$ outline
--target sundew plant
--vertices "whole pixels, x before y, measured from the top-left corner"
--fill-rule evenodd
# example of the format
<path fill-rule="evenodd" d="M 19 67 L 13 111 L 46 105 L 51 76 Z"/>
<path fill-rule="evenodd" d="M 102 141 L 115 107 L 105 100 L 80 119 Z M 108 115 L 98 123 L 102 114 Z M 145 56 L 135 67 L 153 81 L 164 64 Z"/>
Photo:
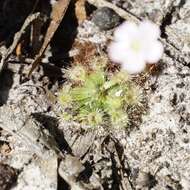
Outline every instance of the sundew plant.
<path fill-rule="evenodd" d="M 67 70 L 65 74 L 68 80 L 61 90 L 59 97 L 63 110 L 62 114 L 64 118 L 69 121 L 75 121 L 82 124 L 92 126 L 99 126 L 97 125 L 120 127 L 127 126 L 128 122 L 128 115 L 132 107 L 140 105 L 140 99 L 141 95 L 139 89 L 130 79 L 128 75 L 125 71 L 116 71 L 113 73 L 108 72 L 106 69 L 105 58 L 106 57 L 92 60 L 91 62 L 90 69 L 82 65 L 77 65 L 72 67 Z"/>
<path fill-rule="evenodd" d="M 71 67 L 65 71 L 65 75 L 68 81 L 64 85 L 59 95 L 59 100 L 62 107 L 62 115 L 65 120 L 70 121 L 74 121 L 81 124 L 91 126 L 109 126 L 118 128 L 128 126 L 130 115 L 134 109 L 140 107 L 142 95 L 140 88 L 131 79 L 131 74 L 135 74 L 144 70 L 147 63 L 156 63 L 161 58 L 163 51 L 163 46 L 158 40 L 160 33 L 159 28 L 154 24 L 148 21 L 145 21 L 137 25 L 133 23 L 125 22 L 115 30 L 113 43 L 112 41 L 108 48 L 108 55 L 113 62 L 121 65 L 121 69 L 110 72 L 107 68 L 108 64 L 108 59 L 104 56 L 91 60 L 89 65 L 87 66 L 79 64 Z"/>

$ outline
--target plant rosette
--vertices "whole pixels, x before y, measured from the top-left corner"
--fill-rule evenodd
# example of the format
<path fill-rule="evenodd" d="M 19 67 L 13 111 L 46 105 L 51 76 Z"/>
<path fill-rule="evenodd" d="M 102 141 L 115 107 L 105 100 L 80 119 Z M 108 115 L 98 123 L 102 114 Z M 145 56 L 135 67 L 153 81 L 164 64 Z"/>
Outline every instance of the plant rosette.
<path fill-rule="evenodd" d="M 110 74 L 106 69 L 106 64 L 104 67 L 100 66 L 103 60 L 96 60 L 91 61 L 90 69 L 82 65 L 77 65 L 70 68 L 65 71 L 65 76 L 67 76 L 67 83 L 63 87 L 59 94 L 59 100 L 61 104 L 62 110 L 62 116 L 64 120 L 78 123 L 84 126 L 89 126 L 94 127 L 98 126 L 118 128 L 127 127 L 129 123 L 129 116 L 131 111 L 135 107 L 141 106 L 141 99 L 142 95 L 138 87 L 130 78 L 128 74 L 124 71 L 118 71 Z"/>

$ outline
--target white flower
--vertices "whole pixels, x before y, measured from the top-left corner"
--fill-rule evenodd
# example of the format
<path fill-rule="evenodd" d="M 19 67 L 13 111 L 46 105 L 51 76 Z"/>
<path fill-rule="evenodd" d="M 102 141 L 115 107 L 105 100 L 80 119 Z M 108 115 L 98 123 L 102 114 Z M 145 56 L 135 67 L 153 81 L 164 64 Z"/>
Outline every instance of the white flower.
<path fill-rule="evenodd" d="M 122 68 L 128 71 L 128 73 L 133 74 L 138 73 L 144 70 L 146 65 L 146 63 L 151 63 L 150 64 L 158 62 L 161 57 L 163 53 L 163 46 L 160 41 L 158 41 L 159 35 L 160 37 L 160 32 L 159 27 L 155 24 L 149 21 L 144 21 L 137 25 L 135 23 L 129 22 L 125 22 L 116 29 L 114 33 L 114 42 L 112 42 L 108 48 L 108 53 L 112 61 L 116 62 L 121 64 Z"/>
<path fill-rule="evenodd" d="M 58 2 L 55 0 L 50 0 L 50 4 L 53 5 Z"/>

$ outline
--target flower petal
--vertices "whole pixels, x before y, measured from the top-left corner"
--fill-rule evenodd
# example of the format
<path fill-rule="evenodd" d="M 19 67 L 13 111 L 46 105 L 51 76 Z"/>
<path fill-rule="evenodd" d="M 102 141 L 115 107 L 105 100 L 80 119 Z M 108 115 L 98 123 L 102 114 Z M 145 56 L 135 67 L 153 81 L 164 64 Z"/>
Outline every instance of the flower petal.
<path fill-rule="evenodd" d="M 150 21 L 144 21 L 140 23 L 139 27 L 139 31 L 141 35 L 142 35 L 144 40 L 155 40 L 159 38 L 160 36 L 160 30 L 158 26 Z"/>
<path fill-rule="evenodd" d="M 121 63 L 126 57 L 126 52 L 127 48 L 124 43 L 113 42 L 109 45 L 108 50 L 108 54 L 111 60 L 117 63 Z"/>
<path fill-rule="evenodd" d="M 142 55 L 138 54 L 128 53 L 125 59 L 126 60 L 123 60 L 122 64 L 122 68 L 128 72 L 130 74 L 136 74 L 143 71 L 145 69 L 146 63 Z"/>
<path fill-rule="evenodd" d="M 114 33 L 114 37 L 115 41 L 126 41 L 124 42 L 129 43 L 133 37 L 138 36 L 138 27 L 135 23 L 129 22 L 125 22 L 119 26 L 115 31 Z"/>
<path fill-rule="evenodd" d="M 164 49 L 162 43 L 160 41 L 156 41 L 151 44 L 150 45 L 147 50 L 146 55 L 146 59 L 147 63 L 154 63 L 158 62 L 161 58 L 164 51 Z"/>

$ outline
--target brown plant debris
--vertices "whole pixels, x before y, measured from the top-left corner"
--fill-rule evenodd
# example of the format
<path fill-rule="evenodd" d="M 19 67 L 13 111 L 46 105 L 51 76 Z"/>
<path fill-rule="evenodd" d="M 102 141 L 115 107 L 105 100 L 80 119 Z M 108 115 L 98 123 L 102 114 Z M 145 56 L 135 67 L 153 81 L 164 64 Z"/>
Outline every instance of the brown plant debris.
<path fill-rule="evenodd" d="M 39 64 L 42 57 L 50 42 L 55 33 L 61 22 L 64 16 L 69 5 L 71 0 L 58 0 L 54 5 L 52 10 L 51 19 L 52 19 L 46 33 L 43 44 L 40 50 L 33 63 L 28 75 L 30 76 L 33 71 Z"/>

